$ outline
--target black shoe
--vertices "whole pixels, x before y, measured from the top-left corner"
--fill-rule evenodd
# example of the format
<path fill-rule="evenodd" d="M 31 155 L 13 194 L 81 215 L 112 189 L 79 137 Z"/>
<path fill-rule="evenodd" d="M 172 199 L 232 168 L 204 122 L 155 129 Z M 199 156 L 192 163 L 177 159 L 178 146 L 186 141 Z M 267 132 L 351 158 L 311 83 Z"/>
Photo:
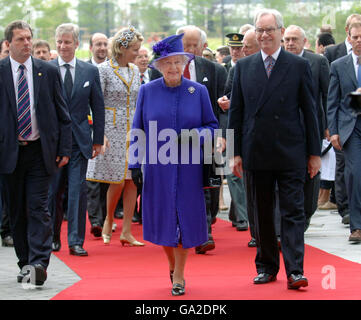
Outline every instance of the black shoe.
<path fill-rule="evenodd" d="M 257 277 L 255 277 L 253 281 L 255 285 L 256 284 L 263 284 L 271 282 L 278 280 L 277 279 L 276 275 L 274 275 L 266 273 L 259 273 Z"/>
<path fill-rule="evenodd" d="M 287 281 L 287 285 L 288 289 L 298 289 L 301 287 L 307 287 L 308 285 L 308 279 L 301 274 L 292 274 L 288 277 Z"/>
<path fill-rule="evenodd" d="M 235 226 L 237 231 L 247 231 L 248 229 L 248 223 L 245 221 L 241 221 L 234 224 L 236 224 Z"/>
<path fill-rule="evenodd" d="M 28 265 L 24 266 L 20 272 L 17 277 L 17 282 L 20 283 L 30 283 L 34 285 L 39 286 L 43 285 L 47 278 L 47 274 L 46 270 L 43 266 L 39 264 L 34 264 L 36 265 Z"/>
<path fill-rule="evenodd" d="M 177 296 L 184 295 L 185 293 L 185 280 L 183 280 L 183 285 L 178 283 L 173 284 L 172 291 L 171 291 L 173 296 Z"/>
<path fill-rule="evenodd" d="M 207 250 L 208 251 L 215 249 L 215 243 L 212 236 L 209 236 L 209 240 L 204 243 L 201 245 L 196 247 L 195 249 L 195 253 L 198 254 L 205 254 Z"/>
<path fill-rule="evenodd" d="M 351 215 L 347 214 L 343 216 L 342 219 L 342 223 L 346 225 L 350 224 L 350 216 Z"/>
<path fill-rule="evenodd" d="M 14 245 L 13 238 L 9 235 L 5 237 L 2 240 L 2 247 L 14 247 Z"/>
<path fill-rule="evenodd" d="M 102 235 L 102 228 L 99 224 L 95 224 L 93 225 L 92 226 L 90 232 L 95 236 L 93 237 L 100 238 Z"/>
<path fill-rule="evenodd" d="M 256 247 L 256 242 L 255 238 L 251 238 L 251 239 L 248 244 L 248 247 Z"/>
<path fill-rule="evenodd" d="M 74 245 L 76 246 L 69 247 L 69 251 L 70 255 L 81 256 L 88 256 L 87 250 L 86 252 L 82 247 L 83 246 L 78 245 Z"/>
<path fill-rule="evenodd" d="M 52 245 L 52 250 L 53 252 L 57 252 L 60 251 L 61 247 L 61 241 L 59 240 L 53 240 Z"/>

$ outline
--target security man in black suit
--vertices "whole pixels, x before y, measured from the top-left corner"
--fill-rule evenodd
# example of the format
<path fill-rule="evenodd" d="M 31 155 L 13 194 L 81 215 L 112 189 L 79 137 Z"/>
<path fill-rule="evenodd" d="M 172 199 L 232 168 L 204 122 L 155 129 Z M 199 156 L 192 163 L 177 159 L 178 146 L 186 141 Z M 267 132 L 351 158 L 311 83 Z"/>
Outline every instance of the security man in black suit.
<path fill-rule="evenodd" d="M 52 249 L 52 222 L 48 209 L 48 192 L 51 176 L 56 173 L 58 168 L 67 164 L 71 153 L 72 137 L 71 122 L 67 106 L 62 96 L 62 83 L 57 68 L 46 62 L 31 57 L 32 39 L 32 29 L 28 24 L 22 21 L 14 21 L 5 28 L 5 36 L 10 48 L 10 56 L 0 61 L 0 172 L 3 176 L 4 187 L 9 211 L 10 223 L 13 235 L 15 251 L 19 260 L 18 265 L 21 270 L 17 278 L 18 282 L 29 281 L 36 285 L 42 285 L 47 277 L 46 270 L 48 266 Z"/>

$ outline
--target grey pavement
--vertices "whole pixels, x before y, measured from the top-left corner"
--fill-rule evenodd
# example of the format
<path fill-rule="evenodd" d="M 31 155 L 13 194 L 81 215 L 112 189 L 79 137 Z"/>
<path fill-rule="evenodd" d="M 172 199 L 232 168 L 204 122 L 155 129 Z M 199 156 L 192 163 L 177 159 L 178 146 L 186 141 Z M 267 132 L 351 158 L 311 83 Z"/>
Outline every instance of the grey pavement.
<path fill-rule="evenodd" d="M 48 279 L 42 287 L 26 287 L 16 282 L 16 276 L 18 271 L 17 264 L 17 259 L 13 248 L 8 248 L 0 247 L 0 300 L 49 300 L 57 294 L 80 280 L 80 277 L 69 268 L 60 260 L 56 256 L 52 255 L 48 271 Z M 305 243 L 350 261 L 361 263 L 361 244 L 351 244 L 348 239 L 350 233 L 349 228 L 341 223 L 341 218 L 337 212 L 333 212 L 329 210 L 325 211 L 317 211 L 312 218 L 310 226 L 305 235 Z M 229 206 L 230 202 L 230 196 L 228 186 L 224 184 L 224 196 L 225 204 Z M 220 211 L 217 217 L 228 221 L 228 211 Z"/>

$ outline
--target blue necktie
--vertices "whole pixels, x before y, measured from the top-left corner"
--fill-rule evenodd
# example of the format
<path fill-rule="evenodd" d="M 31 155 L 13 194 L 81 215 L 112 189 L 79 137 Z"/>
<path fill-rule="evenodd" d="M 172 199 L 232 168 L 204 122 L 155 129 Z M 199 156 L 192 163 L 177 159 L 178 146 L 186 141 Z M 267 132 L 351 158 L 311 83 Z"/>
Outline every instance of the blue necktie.
<path fill-rule="evenodd" d="M 358 88 L 361 88 L 361 56 L 358 57 L 358 63 L 357 61 L 358 67 L 358 77 L 357 75 L 358 81 Z"/>
<path fill-rule="evenodd" d="M 18 83 L 17 112 L 18 110 L 18 134 L 21 138 L 25 140 L 31 135 L 32 131 L 31 122 L 30 99 L 29 89 L 28 84 L 25 73 L 25 67 L 22 65 L 19 66 L 20 72 Z"/>

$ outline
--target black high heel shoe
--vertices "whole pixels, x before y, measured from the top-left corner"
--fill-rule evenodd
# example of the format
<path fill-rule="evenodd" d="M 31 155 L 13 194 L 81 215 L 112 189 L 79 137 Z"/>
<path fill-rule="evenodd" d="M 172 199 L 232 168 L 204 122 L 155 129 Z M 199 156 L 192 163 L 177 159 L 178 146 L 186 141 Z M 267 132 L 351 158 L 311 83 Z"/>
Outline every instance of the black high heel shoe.
<path fill-rule="evenodd" d="M 178 283 L 173 284 L 172 291 L 171 291 L 173 296 L 177 296 L 184 295 L 185 293 L 185 280 L 183 280 L 183 285 Z"/>

